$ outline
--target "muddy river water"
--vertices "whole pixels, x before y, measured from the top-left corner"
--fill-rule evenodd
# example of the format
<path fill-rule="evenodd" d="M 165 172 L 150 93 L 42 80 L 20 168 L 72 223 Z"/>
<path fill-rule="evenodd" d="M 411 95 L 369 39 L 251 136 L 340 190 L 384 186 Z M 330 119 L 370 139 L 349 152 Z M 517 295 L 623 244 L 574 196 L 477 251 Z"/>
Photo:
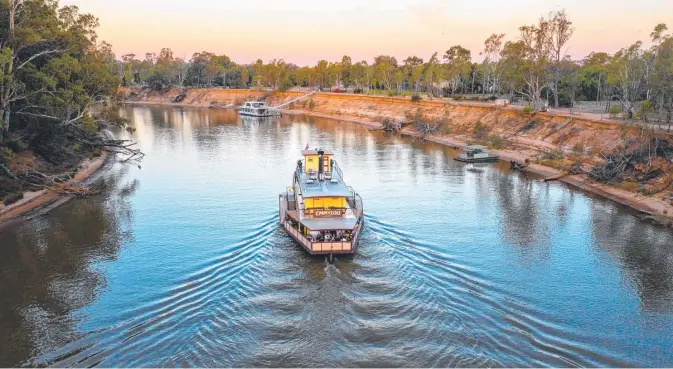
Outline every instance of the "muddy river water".
<path fill-rule="evenodd" d="M 290 116 L 264 120 L 240 119 L 234 112 L 192 108 L 134 106 L 122 109 L 138 130 L 132 135 L 147 156 L 140 166 L 112 163 L 100 178 L 101 194 L 70 202 L 48 214 L 0 232 L 0 367 L 15 366 L 344 366 L 673 366 L 673 232 L 648 224 L 612 202 L 584 194 L 559 183 L 548 183 L 509 171 L 505 163 L 470 169 L 452 159 L 458 152 L 439 145 L 373 132 L 364 127 L 335 120 Z M 291 182 L 292 172 L 306 144 L 333 150 L 347 182 L 363 196 L 366 221 L 358 254 L 327 263 L 324 257 L 310 257 L 278 228 L 278 194 Z"/>

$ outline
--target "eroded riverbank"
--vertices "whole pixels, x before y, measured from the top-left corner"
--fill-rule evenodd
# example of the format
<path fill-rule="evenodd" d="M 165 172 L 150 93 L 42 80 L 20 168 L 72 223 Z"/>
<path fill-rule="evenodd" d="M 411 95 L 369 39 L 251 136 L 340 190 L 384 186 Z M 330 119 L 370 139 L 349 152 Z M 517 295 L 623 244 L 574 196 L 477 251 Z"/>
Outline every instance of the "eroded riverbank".
<path fill-rule="evenodd" d="M 567 168 L 574 162 L 582 163 L 587 168 L 602 162 L 605 152 L 613 152 L 629 140 L 641 140 L 645 133 L 642 127 L 546 113 L 529 114 L 517 109 L 490 106 L 483 104 L 451 103 L 444 101 L 427 101 L 413 102 L 405 98 L 326 93 L 317 93 L 291 104 L 284 112 L 291 114 L 303 114 L 357 123 L 373 128 L 380 128 L 384 119 L 403 121 L 410 112 L 419 111 L 429 119 L 440 119 L 444 121 L 441 134 L 427 135 L 424 139 L 457 148 L 461 148 L 477 140 L 489 146 L 506 161 L 515 161 L 523 165 L 527 161 L 531 163 L 525 170 L 550 178 L 554 178 L 578 188 L 610 199 L 649 216 L 662 225 L 673 226 L 673 204 L 671 192 L 663 190 L 632 191 L 638 186 L 617 187 L 597 182 L 585 174 L 567 174 Z M 180 93 L 176 88 L 163 93 L 140 90 L 131 102 L 137 104 L 211 107 L 236 106 L 247 100 L 264 98 L 268 104 L 274 106 L 307 94 L 300 92 L 269 92 L 256 90 L 202 89 L 187 90 L 181 103 L 171 103 L 172 99 Z M 421 137 L 412 127 L 406 127 L 399 133 L 414 137 Z M 663 134 L 664 138 L 673 140 L 673 136 Z M 123 90 L 129 96 L 132 91 Z M 498 137 L 495 147 L 492 142 Z M 562 159 L 553 157 L 562 154 Z"/>

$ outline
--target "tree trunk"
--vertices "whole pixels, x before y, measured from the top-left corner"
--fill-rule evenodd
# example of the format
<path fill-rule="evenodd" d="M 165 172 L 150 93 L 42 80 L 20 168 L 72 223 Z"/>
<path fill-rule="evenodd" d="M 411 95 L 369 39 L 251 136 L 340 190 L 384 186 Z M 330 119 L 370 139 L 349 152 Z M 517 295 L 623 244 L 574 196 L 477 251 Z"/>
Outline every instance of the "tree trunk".
<path fill-rule="evenodd" d="M 472 76 L 472 81 L 471 90 L 471 94 L 474 94 L 474 80 L 475 74 L 473 71 Z"/>
<path fill-rule="evenodd" d="M 555 76 L 554 86 L 554 90 L 553 92 L 555 101 L 554 102 L 554 107 L 557 108 L 559 107 L 558 87 L 559 79 L 558 73 L 556 73 Z"/>
<path fill-rule="evenodd" d="M 0 129 L 0 141 L 1 141 L 9 137 L 10 119 L 10 108 L 8 105 L 5 109 L 1 109 L 0 126 L 3 129 Z"/>

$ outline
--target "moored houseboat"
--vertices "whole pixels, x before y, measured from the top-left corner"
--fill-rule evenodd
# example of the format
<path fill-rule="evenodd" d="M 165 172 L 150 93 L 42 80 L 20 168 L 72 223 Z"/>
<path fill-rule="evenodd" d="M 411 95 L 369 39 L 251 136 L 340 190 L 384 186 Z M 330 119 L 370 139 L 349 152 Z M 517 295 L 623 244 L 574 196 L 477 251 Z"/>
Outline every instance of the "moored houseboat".
<path fill-rule="evenodd" d="M 495 162 L 499 161 L 499 156 L 489 152 L 483 151 L 487 149 L 485 146 L 477 145 L 472 145 L 465 147 L 464 152 L 454 159 L 461 162 L 472 163 L 482 163 Z"/>
<path fill-rule="evenodd" d="M 253 101 L 246 102 L 237 109 L 240 115 L 250 116 L 257 117 L 269 117 L 273 116 L 280 115 L 279 111 L 267 105 L 263 102 Z"/>
<path fill-rule="evenodd" d="M 344 183 L 342 170 L 338 166 L 331 153 L 321 150 L 303 150 L 302 155 L 305 159 L 297 161 L 297 166 L 293 174 L 293 185 L 280 194 L 279 207 L 280 222 L 287 233 L 309 253 L 315 255 L 351 254 L 356 252 L 360 234 L 364 225 L 363 206 L 361 197 L 350 187 Z"/>

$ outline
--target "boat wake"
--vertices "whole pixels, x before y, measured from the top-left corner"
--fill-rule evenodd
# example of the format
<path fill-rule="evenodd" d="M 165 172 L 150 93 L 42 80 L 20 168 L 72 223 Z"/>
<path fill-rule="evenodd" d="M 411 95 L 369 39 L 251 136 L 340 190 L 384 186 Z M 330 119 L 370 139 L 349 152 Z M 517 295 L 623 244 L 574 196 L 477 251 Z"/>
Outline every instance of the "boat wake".
<path fill-rule="evenodd" d="M 579 331 L 556 318 L 553 308 L 544 309 L 529 296 L 517 294 L 508 288 L 507 281 L 490 280 L 478 264 L 461 259 L 455 245 L 430 242 L 395 224 L 367 214 L 359 251 L 354 257 L 339 257 L 333 264 L 309 255 L 278 227 L 276 214 L 269 214 L 234 244 L 226 246 L 173 283 L 173 287 L 146 299 L 146 303 L 109 318 L 119 324 L 86 333 L 76 340 L 27 362 L 25 366 L 203 366 L 271 366 L 281 362 L 288 366 L 365 366 L 376 363 L 382 366 L 606 366 L 629 366 L 635 364 L 620 353 L 600 351 L 591 342 L 610 340 L 594 332 Z"/>
<path fill-rule="evenodd" d="M 122 315 L 108 318 L 119 323 L 109 327 L 84 334 L 78 339 L 48 353 L 27 361 L 23 366 L 55 366 L 60 367 L 105 365 L 105 359 L 114 358 L 114 364 L 128 367 L 153 365 L 160 366 L 175 364 L 175 362 L 147 363 L 145 353 L 157 350 L 176 353 L 183 351 L 185 343 L 203 349 L 209 345 L 217 345 L 220 335 L 239 334 L 235 326 L 230 326 L 227 317 L 235 316 L 248 296 L 262 283 L 256 276 L 263 275 L 262 265 L 268 256 L 270 240 L 278 234 L 277 214 L 270 214 L 257 226 L 235 244 L 224 246 L 220 254 L 195 267 L 194 272 L 176 281 L 175 286 L 157 295 L 146 298 L 147 303 L 126 311 Z M 182 353 L 181 360 L 186 359 Z"/>

